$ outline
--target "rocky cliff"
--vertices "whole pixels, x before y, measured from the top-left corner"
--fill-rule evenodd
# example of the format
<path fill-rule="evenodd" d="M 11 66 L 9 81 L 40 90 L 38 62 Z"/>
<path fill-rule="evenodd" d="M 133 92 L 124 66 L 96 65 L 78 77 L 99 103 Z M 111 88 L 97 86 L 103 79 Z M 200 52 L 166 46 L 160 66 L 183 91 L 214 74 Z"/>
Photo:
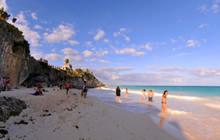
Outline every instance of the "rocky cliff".
<path fill-rule="evenodd" d="M 16 87 L 23 84 L 24 85 L 26 84 L 35 85 L 39 83 L 44 81 L 51 84 L 56 84 L 64 80 L 64 81 L 69 80 L 73 87 L 79 88 L 83 85 L 83 80 L 87 81 L 89 87 L 97 87 L 103 85 L 102 83 L 93 76 L 89 75 L 82 75 L 79 77 L 75 76 L 75 77 L 70 76 L 64 71 L 60 71 L 53 68 L 49 67 L 47 63 L 37 61 L 31 56 L 30 55 L 29 45 L 22 34 L 22 32 L 12 25 L 4 21 L 0 20 L 0 76 L 10 78 L 10 85 L 14 87 Z"/>

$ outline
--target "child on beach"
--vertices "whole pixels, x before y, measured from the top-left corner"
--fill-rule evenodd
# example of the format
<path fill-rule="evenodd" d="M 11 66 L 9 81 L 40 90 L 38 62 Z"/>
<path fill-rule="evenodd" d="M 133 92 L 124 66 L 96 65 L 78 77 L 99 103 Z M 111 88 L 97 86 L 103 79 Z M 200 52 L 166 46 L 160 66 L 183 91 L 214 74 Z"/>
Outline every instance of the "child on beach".
<path fill-rule="evenodd" d="M 36 91 L 33 95 L 38 96 L 38 95 L 41 96 L 43 95 L 42 88 L 42 87 L 43 86 L 39 85 Z"/>
<path fill-rule="evenodd" d="M 162 96 L 162 113 L 165 113 L 166 111 L 166 101 L 168 93 L 168 92 L 169 91 L 165 90 Z"/>
<path fill-rule="evenodd" d="M 83 97 L 86 98 L 88 89 L 87 88 L 87 84 L 85 80 L 82 87 L 82 89 L 81 96 L 85 96 Z"/>
<path fill-rule="evenodd" d="M 142 101 L 144 104 L 146 94 L 146 90 L 144 88 L 142 91 Z"/>
<path fill-rule="evenodd" d="M 126 91 L 125 100 L 127 100 L 128 96 L 128 89 L 126 87 Z"/>
<path fill-rule="evenodd" d="M 117 86 L 116 91 L 116 102 L 117 102 L 121 103 L 120 96 L 121 91 L 119 87 L 120 86 Z"/>
<path fill-rule="evenodd" d="M 150 104 L 151 106 L 153 98 L 154 94 L 151 89 L 148 94 L 148 104 Z"/>
<path fill-rule="evenodd" d="M 67 83 L 65 85 L 66 90 L 66 94 L 67 96 L 69 91 L 70 85 L 68 80 Z"/>

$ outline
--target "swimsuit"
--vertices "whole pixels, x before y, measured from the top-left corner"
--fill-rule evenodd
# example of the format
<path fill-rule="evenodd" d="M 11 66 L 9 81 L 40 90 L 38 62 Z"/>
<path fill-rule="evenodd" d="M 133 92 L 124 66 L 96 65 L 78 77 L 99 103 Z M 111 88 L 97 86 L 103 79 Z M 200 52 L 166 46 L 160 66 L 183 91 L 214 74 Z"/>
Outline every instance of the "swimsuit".
<path fill-rule="evenodd" d="M 152 98 L 154 97 L 150 97 L 148 98 L 149 102 L 152 102 Z"/>

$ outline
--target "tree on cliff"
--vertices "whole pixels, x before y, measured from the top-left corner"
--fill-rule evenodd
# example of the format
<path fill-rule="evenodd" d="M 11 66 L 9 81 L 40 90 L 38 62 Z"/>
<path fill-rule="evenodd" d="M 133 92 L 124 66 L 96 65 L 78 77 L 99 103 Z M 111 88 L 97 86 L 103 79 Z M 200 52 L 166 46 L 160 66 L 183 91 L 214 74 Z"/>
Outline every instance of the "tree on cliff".
<path fill-rule="evenodd" d="M 69 59 L 65 59 L 65 63 L 68 64 L 69 63 Z"/>
<path fill-rule="evenodd" d="M 6 11 L 5 12 L 3 6 L 0 10 L 0 19 L 6 21 L 10 16 Z"/>
<path fill-rule="evenodd" d="M 17 20 L 17 18 L 13 18 L 12 21 L 14 24 Z"/>

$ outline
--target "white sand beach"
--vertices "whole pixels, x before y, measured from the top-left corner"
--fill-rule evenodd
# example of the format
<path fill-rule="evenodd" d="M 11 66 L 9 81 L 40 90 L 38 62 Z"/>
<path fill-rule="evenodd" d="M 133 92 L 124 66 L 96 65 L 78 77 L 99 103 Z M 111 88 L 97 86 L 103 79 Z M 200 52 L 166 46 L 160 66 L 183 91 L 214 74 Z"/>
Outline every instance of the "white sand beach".
<path fill-rule="evenodd" d="M 44 92 L 44 96 L 34 96 L 29 94 L 35 91 L 32 89 L 21 88 L 13 91 L 5 92 L 0 96 L 12 96 L 21 99 L 27 103 L 29 107 L 18 116 L 10 118 L 6 123 L 0 122 L 0 126 L 8 130 L 8 134 L 2 139 L 9 139 L 13 140 L 17 139 L 32 140 L 103 140 L 172 140 L 178 139 L 160 128 L 152 120 L 149 116 L 130 112 L 105 104 L 98 99 L 90 96 L 86 99 L 81 98 L 80 94 L 80 90 L 75 89 L 71 89 L 69 96 L 65 96 L 65 90 L 59 91 L 53 91 L 51 87 L 48 92 Z"/>

